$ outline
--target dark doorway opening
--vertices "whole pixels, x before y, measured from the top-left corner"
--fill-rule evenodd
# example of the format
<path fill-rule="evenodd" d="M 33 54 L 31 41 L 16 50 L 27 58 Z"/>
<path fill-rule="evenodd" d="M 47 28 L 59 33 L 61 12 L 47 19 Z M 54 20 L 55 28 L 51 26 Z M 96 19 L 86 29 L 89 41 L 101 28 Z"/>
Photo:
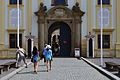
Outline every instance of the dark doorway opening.
<path fill-rule="evenodd" d="M 65 57 L 69 57 L 70 56 L 71 48 L 71 30 L 68 24 L 67 24 L 63 22 L 57 22 L 53 23 L 50 27 L 48 31 L 48 43 L 51 44 L 53 53 L 54 56 Z"/>
<path fill-rule="evenodd" d="M 31 46 L 32 48 L 31 43 L 31 39 L 28 39 L 28 58 L 31 58 Z"/>
<path fill-rule="evenodd" d="M 89 57 L 93 57 L 93 47 L 92 42 L 93 42 L 91 37 L 89 40 Z"/>

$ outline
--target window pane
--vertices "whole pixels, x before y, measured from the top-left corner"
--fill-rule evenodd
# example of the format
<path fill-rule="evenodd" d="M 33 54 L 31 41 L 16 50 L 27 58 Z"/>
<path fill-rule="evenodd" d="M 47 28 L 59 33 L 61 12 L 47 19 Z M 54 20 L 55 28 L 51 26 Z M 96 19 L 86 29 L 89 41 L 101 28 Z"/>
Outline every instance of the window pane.
<path fill-rule="evenodd" d="M 10 19 L 9 17 L 10 21 L 10 26 L 13 27 L 17 27 L 18 23 L 18 14 L 17 16 L 18 11 L 17 8 L 11 8 L 10 11 Z M 22 11 L 23 10 L 19 9 L 19 13 L 20 17 L 19 15 L 19 21 L 20 21 L 19 25 L 22 26 Z"/>
<path fill-rule="evenodd" d="M 65 4 L 65 0 L 54 0 L 54 4 Z"/>
<path fill-rule="evenodd" d="M 67 0 L 52 0 L 52 4 L 55 5 L 66 5 L 67 4 Z"/>
<path fill-rule="evenodd" d="M 103 8 L 103 27 L 110 27 L 110 10 L 107 8 Z M 101 10 L 99 8 L 98 13 L 98 25 L 100 28 L 101 24 Z"/>
<path fill-rule="evenodd" d="M 110 4 L 110 0 L 102 0 L 102 4 L 110 5 L 108 4 Z M 101 4 L 101 0 L 98 0 L 98 4 L 100 5 Z"/>
<path fill-rule="evenodd" d="M 10 4 L 17 4 L 17 0 L 10 0 Z M 22 0 L 19 0 L 19 4 L 22 4 Z"/>
<path fill-rule="evenodd" d="M 17 48 L 17 34 L 10 34 L 10 35 L 9 39 L 10 37 L 9 41 L 10 39 L 9 43 L 10 41 L 9 45 L 10 43 L 10 48 Z M 22 34 L 19 34 L 19 44 L 21 48 L 22 46 Z"/>
<path fill-rule="evenodd" d="M 104 49 L 109 48 L 110 48 L 110 35 L 103 35 L 103 42 L 102 46 Z M 102 36 L 98 35 L 98 47 L 100 50 L 101 41 L 101 37 Z"/>
<path fill-rule="evenodd" d="M 14 34 L 10 34 L 10 48 L 15 48 L 16 43 L 16 39 Z"/>

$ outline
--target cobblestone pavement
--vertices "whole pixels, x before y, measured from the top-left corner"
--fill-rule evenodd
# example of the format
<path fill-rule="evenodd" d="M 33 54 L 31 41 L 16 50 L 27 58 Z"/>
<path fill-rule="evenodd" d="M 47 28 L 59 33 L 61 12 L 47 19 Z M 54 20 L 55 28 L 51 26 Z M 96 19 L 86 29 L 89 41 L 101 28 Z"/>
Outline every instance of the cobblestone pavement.
<path fill-rule="evenodd" d="M 36 75 L 33 71 L 33 64 L 29 65 L 28 68 L 23 69 L 22 71 L 18 72 L 19 73 L 15 75 L 8 80 L 110 80 L 110 79 L 103 75 L 99 72 L 83 61 L 82 60 L 78 60 L 75 58 L 54 58 L 52 64 L 52 70 L 48 72 L 46 72 L 46 66 L 43 65 L 43 61 L 41 60 L 39 63 L 38 72 Z"/>
<path fill-rule="evenodd" d="M 105 67 L 105 62 L 113 62 L 119 64 L 120 64 L 120 58 L 103 58 L 103 64 L 104 62 L 103 67 L 103 68 L 115 75 L 119 77 L 120 77 L 120 74 L 118 74 L 118 71 L 114 70 L 109 70 L 105 68 L 106 66 Z M 92 62 L 99 66 L 100 66 L 101 61 L 100 58 L 85 58 Z"/>

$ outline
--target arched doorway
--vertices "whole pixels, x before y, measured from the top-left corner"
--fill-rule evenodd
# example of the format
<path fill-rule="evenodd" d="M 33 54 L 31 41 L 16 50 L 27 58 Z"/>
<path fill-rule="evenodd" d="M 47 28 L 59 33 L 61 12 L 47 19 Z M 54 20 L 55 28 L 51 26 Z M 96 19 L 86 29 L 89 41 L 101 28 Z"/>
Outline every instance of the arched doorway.
<path fill-rule="evenodd" d="M 68 24 L 67 24 L 63 22 L 56 22 L 54 23 L 49 27 L 48 32 L 48 44 L 49 42 L 52 46 L 53 54 L 56 56 L 65 57 L 69 57 L 70 56 L 71 48 L 71 30 Z M 59 31 L 59 34 L 55 35 L 54 34 L 55 31 Z M 57 53 L 54 51 L 56 51 L 55 48 L 58 47 L 58 56 Z"/>

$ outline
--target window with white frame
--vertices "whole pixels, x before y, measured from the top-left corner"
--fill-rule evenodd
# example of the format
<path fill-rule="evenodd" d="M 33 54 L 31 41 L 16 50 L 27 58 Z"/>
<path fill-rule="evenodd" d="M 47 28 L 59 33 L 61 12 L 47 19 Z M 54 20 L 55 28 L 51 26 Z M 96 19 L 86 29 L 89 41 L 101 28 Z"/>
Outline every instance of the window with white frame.
<path fill-rule="evenodd" d="M 103 20 L 103 27 L 110 27 L 110 10 L 107 8 L 103 8 L 103 18 L 102 16 Z M 101 24 L 101 9 L 99 9 L 98 12 L 98 25 L 100 28 Z"/>

